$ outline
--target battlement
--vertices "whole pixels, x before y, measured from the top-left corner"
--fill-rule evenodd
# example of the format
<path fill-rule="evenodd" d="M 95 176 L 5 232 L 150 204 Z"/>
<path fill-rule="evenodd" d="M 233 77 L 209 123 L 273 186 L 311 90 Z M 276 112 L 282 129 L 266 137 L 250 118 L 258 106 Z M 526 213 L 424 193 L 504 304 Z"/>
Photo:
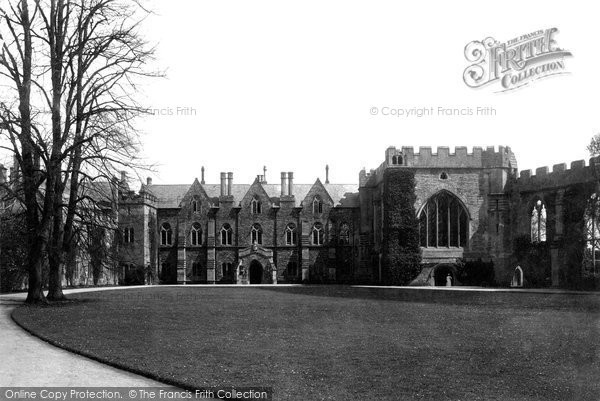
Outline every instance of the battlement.
<path fill-rule="evenodd" d="M 489 146 L 484 149 L 483 147 L 473 147 L 472 152 L 468 152 L 468 148 L 464 146 L 458 146 L 454 148 L 454 152 L 451 152 L 449 147 L 437 147 L 435 154 L 430 147 L 419 147 L 416 153 L 413 147 L 404 146 L 399 149 L 395 147 L 390 147 L 386 149 L 384 167 L 393 166 L 418 167 L 429 168 L 496 168 L 500 167 L 509 168 L 516 168 L 516 159 L 510 148 L 506 146 Z"/>
<path fill-rule="evenodd" d="M 530 169 L 521 171 L 517 180 L 517 186 L 520 191 L 536 190 L 552 188 L 557 188 L 579 183 L 592 182 L 598 180 L 597 174 L 600 173 L 600 157 L 594 157 L 589 159 L 588 163 L 584 160 L 579 160 L 571 162 L 569 168 L 566 163 L 561 163 L 553 165 L 551 171 L 548 166 L 539 167 L 535 169 L 535 173 Z"/>
<path fill-rule="evenodd" d="M 134 190 L 120 191 L 120 204 L 145 204 L 156 207 L 157 200 L 156 196 L 147 190 L 145 185 L 143 185 L 137 194 Z"/>

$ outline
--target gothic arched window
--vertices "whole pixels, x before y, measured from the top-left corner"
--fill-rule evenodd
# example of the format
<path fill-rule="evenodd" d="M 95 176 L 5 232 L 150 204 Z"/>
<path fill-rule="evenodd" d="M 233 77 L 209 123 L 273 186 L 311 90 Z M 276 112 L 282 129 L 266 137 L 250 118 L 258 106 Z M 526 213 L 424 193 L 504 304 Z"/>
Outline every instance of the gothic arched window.
<path fill-rule="evenodd" d="M 600 229 L 599 225 L 600 221 L 600 198 L 597 194 L 593 194 L 589 200 L 584 215 L 584 235 L 585 245 L 583 263 L 584 272 L 589 273 L 596 273 L 600 264 Z"/>
<path fill-rule="evenodd" d="M 197 246 L 202 244 L 202 231 L 201 226 L 199 223 L 195 222 L 192 226 L 190 233 L 190 242 L 192 246 Z"/>
<path fill-rule="evenodd" d="M 343 222 L 340 226 L 339 233 L 339 240 L 340 244 L 346 245 L 350 244 L 350 228 L 348 224 Z"/>
<path fill-rule="evenodd" d="M 312 244 L 315 245 L 323 245 L 324 241 L 324 234 L 323 225 L 320 223 L 315 223 L 312 229 Z"/>
<path fill-rule="evenodd" d="M 232 229 L 230 225 L 226 223 L 222 227 L 220 232 L 221 236 L 221 244 L 224 245 L 232 245 Z"/>
<path fill-rule="evenodd" d="M 286 226 L 285 231 L 285 241 L 286 245 L 296 245 L 297 243 L 297 239 L 296 226 L 292 223 L 290 223 Z"/>
<path fill-rule="evenodd" d="M 193 213 L 200 213 L 201 211 L 201 206 L 199 201 L 195 199 L 192 202 L 192 209 Z"/>
<path fill-rule="evenodd" d="M 541 200 L 538 200 L 534 206 L 531 217 L 531 242 L 535 243 L 546 242 L 546 225 L 547 215 L 545 206 Z"/>
<path fill-rule="evenodd" d="M 315 196 L 312 206 L 313 210 L 313 214 L 319 214 L 323 212 L 323 203 L 320 197 L 319 196 Z"/>
<path fill-rule="evenodd" d="M 262 229 L 260 225 L 261 224 L 254 224 L 251 229 L 251 243 L 261 245 L 262 243 Z"/>
<path fill-rule="evenodd" d="M 261 214 L 262 212 L 262 206 L 260 200 L 256 197 L 254 197 L 251 202 L 251 213 L 254 214 Z"/>
<path fill-rule="evenodd" d="M 423 247 L 466 247 L 468 239 L 468 214 L 462 202 L 454 195 L 446 191 L 442 191 L 430 198 L 423 207 L 419 215 L 419 227 L 420 245 Z"/>
<path fill-rule="evenodd" d="M 161 227 L 161 245 L 172 245 L 172 231 L 171 227 L 169 223 L 163 223 Z"/>
<path fill-rule="evenodd" d="M 394 155 L 392 158 L 392 164 L 395 165 L 402 165 L 403 163 L 403 159 L 402 155 Z"/>

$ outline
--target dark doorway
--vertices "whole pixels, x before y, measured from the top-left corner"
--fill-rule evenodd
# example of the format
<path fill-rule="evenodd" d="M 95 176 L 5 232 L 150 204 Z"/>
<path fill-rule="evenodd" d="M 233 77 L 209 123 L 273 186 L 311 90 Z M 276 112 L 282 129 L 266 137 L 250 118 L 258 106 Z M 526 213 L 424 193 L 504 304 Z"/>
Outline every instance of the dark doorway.
<path fill-rule="evenodd" d="M 446 286 L 450 283 L 451 287 L 455 285 L 455 276 L 453 266 L 449 265 L 440 265 L 435 268 L 434 272 L 435 286 Z M 450 278 L 447 277 L 450 276 Z"/>
<path fill-rule="evenodd" d="M 263 267 L 260 262 L 256 261 L 258 260 L 253 260 L 250 265 L 249 272 L 250 285 L 251 284 L 260 284 L 262 283 L 263 273 Z"/>

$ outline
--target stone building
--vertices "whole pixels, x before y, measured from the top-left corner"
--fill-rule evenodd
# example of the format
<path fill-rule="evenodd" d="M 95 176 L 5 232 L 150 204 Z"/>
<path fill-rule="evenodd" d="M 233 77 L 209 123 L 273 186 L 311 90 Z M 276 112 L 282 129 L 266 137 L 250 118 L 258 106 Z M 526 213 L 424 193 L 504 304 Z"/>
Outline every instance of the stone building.
<path fill-rule="evenodd" d="M 431 148 L 391 147 L 386 150 L 383 162 L 377 169 L 360 171 L 358 185 L 330 184 L 327 169 L 325 183 L 318 179 L 312 184 L 295 184 L 293 172 L 282 172 L 279 183 L 267 183 L 265 171 L 251 183 L 234 183 L 233 172 L 220 173 L 220 184 L 205 184 L 203 167 L 200 179 L 186 185 L 154 185 L 149 178 L 138 193 L 123 190 L 119 202 L 120 260 L 124 270 L 144 268 L 150 275 L 166 283 L 294 283 L 303 281 L 337 283 L 361 282 L 377 284 L 382 278 L 383 262 L 386 175 L 387 170 L 404 169 L 414 172 L 416 201 L 413 209 L 418 221 L 423 269 L 413 284 L 425 285 L 446 284 L 449 275 L 452 283 L 459 284 L 459 267 L 471 261 L 493 262 L 494 283 L 500 285 L 570 286 L 588 272 L 595 273 L 596 255 L 596 210 L 595 197 L 597 181 L 594 158 L 587 167 L 584 161 L 572 162 L 570 170 L 563 164 L 554 166 L 552 173 L 545 168 L 518 173 L 516 159 L 509 147 L 483 148 L 474 147 L 470 154 L 465 147 L 457 147 L 452 153 L 448 147 Z M 578 243 L 567 243 L 565 236 L 568 230 L 577 239 Z M 541 251 L 538 260 L 529 256 Z M 565 202 L 570 204 L 565 218 Z M 570 253 L 579 252 L 576 259 Z"/>

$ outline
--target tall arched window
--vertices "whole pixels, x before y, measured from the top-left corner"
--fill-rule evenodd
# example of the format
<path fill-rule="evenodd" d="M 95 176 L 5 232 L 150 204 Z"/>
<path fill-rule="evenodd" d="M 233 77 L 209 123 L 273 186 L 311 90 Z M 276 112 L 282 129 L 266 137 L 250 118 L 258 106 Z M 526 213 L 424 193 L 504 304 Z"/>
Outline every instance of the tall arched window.
<path fill-rule="evenodd" d="M 161 227 L 161 245 L 172 245 L 172 231 L 171 227 L 169 223 L 163 223 Z"/>
<path fill-rule="evenodd" d="M 251 229 L 251 243 L 261 245 L 262 243 L 262 232 L 263 234 L 260 224 L 254 224 Z"/>
<path fill-rule="evenodd" d="M 291 223 L 290 223 L 286 226 L 285 231 L 285 241 L 286 245 L 296 245 L 297 243 L 297 235 L 296 228 L 295 224 Z"/>
<path fill-rule="evenodd" d="M 585 230 L 584 235 L 585 245 L 583 261 L 583 268 L 585 272 L 592 273 L 598 272 L 600 267 L 600 229 L 599 225 L 600 221 L 600 196 L 593 194 L 589 200 L 584 215 Z"/>
<path fill-rule="evenodd" d="M 221 245 L 232 245 L 232 229 L 230 225 L 226 223 L 222 226 L 220 233 L 221 235 Z"/>
<path fill-rule="evenodd" d="M 192 201 L 192 209 L 193 213 L 200 213 L 201 211 L 201 206 L 199 201 L 195 199 L 193 200 Z"/>
<path fill-rule="evenodd" d="M 312 229 L 312 244 L 315 245 L 323 245 L 324 241 L 324 234 L 323 225 L 320 223 L 315 223 Z"/>
<path fill-rule="evenodd" d="M 443 191 L 430 198 L 421 210 L 419 217 L 419 227 L 420 245 L 423 247 L 466 247 L 468 239 L 468 213 L 460 200 L 454 195 L 446 191 Z"/>
<path fill-rule="evenodd" d="M 340 244 L 347 245 L 350 243 L 350 228 L 348 224 L 343 222 L 340 226 L 339 233 L 339 240 Z"/>
<path fill-rule="evenodd" d="M 251 202 L 251 213 L 254 214 L 261 214 L 262 212 L 262 206 L 260 200 L 256 197 L 254 197 Z"/>
<path fill-rule="evenodd" d="M 312 206 L 313 210 L 313 214 L 319 214 L 323 212 L 323 203 L 320 197 L 319 196 L 315 196 Z"/>
<path fill-rule="evenodd" d="M 547 215 L 545 206 L 541 200 L 538 200 L 534 206 L 531 217 L 531 242 L 535 243 L 546 242 L 546 223 Z"/>
<path fill-rule="evenodd" d="M 195 222 L 192 226 L 190 233 L 190 242 L 192 246 L 196 246 L 201 245 L 202 241 L 202 231 L 201 226 L 199 223 Z"/>

